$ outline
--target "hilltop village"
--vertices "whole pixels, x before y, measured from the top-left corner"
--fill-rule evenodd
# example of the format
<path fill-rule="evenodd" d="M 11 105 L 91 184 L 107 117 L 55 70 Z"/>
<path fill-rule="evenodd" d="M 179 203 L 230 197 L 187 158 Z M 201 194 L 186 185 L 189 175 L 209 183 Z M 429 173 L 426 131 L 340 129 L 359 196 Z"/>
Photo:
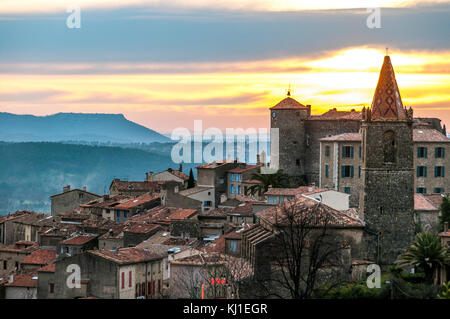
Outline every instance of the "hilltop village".
<path fill-rule="evenodd" d="M 271 128 L 279 130 L 279 150 L 272 149 L 270 163 L 262 153 L 254 165 L 235 160 L 218 161 L 197 166 L 196 180 L 180 166 L 160 172 L 143 172 L 142 181 L 111 180 L 108 194 L 94 194 L 85 187 L 64 186 L 61 193 L 51 196 L 51 214 L 45 215 L 30 211 L 19 211 L 0 217 L 0 298 L 47 299 L 55 298 L 110 299 L 205 298 L 310 297 L 315 286 L 335 280 L 353 282 L 363 279 L 368 265 L 377 264 L 384 268 L 394 264 L 401 253 L 413 240 L 417 223 L 427 231 L 438 233 L 444 244 L 450 236 L 447 226 L 442 232 L 439 227 L 440 206 L 445 195 L 450 189 L 449 168 L 450 141 L 438 118 L 414 118 L 412 109 L 403 105 L 390 58 L 385 56 L 371 107 L 362 110 L 340 111 L 334 108 L 321 115 L 311 115 L 311 105 L 303 105 L 292 97 L 289 90 L 286 98 L 270 108 Z M 295 291 L 281 282 L 290 266 L 303 271 L 307 278 L 319 277 L 322 281 Z M 436 283 L 447 282 L 447 268 L 437 269 Z M 300 256 L 309 261 L 292 266 L 293 258 L 302 249 L 308 252 Z M 276 169 L 272 177 L 262 173 L 265 168 Z M 295 237 L 295 246 L 288 244 Z M 316 269 L 309 273 L 304 268 Z M 296 296 L 299 290 L 305 295 Z"/>

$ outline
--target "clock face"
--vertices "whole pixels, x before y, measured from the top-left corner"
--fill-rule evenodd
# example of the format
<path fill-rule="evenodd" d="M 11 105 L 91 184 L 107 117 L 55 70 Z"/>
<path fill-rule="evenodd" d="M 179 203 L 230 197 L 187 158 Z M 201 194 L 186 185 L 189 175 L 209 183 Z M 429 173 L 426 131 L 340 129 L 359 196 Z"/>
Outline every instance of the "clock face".
<path fill-rule="evenodd" d="M 276 116 L 276 112 L 272 112 L 272 118 L 275 118 Z"/>

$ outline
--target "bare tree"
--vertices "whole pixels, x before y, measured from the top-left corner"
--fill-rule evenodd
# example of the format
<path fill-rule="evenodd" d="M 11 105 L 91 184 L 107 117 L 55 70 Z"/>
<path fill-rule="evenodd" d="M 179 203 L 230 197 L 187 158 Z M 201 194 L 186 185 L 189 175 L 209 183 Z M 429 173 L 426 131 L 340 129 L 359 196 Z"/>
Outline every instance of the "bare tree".
<path fill-rule="evenodd" d="M 270 272 L 262 275 L 258 289 L 261 297 L 271 297 L 301 299 L 311 298 L 312 292 L 319 284 L 326 283 L 330 285 L 341 281 L 349 272 L 351 263 L 350 256 L 349 242 L 339 230 L 342 219 L 346 216 L 340 216 L 340 212 L 333 210 L 319 202 L 312 205 L 296 205 L 296 199 L 278 206 L 271 225 L 274 235 L 267 245 L 268 262 L 270 263 Z"/>

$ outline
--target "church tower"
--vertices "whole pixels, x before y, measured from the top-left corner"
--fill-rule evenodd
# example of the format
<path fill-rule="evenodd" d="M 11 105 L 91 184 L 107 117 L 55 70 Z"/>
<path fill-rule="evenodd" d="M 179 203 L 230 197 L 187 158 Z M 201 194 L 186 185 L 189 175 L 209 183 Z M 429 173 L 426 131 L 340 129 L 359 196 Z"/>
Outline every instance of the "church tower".
<path fill-rule="evenodd" d="M 414 176 L 413 153 L 413 113 L 411 107 L 408 111 L 403 105 L 391 61 L 389 56 L 385 56 L 371 107 L 362 110 L 362 123 L 361 127 L 363 152 L 361 177 L 363 185 L 361 191 L 359 208 L 367 229 L 365 241 L 367 245 L 367 258 L 383 264 L 392 264 L 405 247 L 410 244 L 414 233 L 414 223 L 413 219 L 414 207 Z"/>
<path fill-rule="evenodd" d="M 310 105 L 305 106 L 291 97 L 290 89 L 288 90 L 287 97 L 270 109 L 271 113 L 271 168 L 282 169 L 284 173 L 288 175 L 292 186 L 297 186 L 305 182 L 305 144 L 307 144 L 305 130 L 305 121 L 309 118 L 311 111 Z M 278 143 L 275 142 L 278 136 Z"/>

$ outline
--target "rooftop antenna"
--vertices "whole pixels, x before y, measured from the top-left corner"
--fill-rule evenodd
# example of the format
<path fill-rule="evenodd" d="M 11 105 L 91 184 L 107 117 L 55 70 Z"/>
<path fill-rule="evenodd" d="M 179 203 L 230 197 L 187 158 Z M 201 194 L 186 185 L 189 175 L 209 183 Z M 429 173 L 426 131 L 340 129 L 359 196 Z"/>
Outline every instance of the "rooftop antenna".
<path fill-rule="evenodd" d="M 289 86 L 287 92 L 287 96 L 290 97 L 291 95 L 291 85 L 289 81 Z"/>
<path fill-rule="evenodd" d="M 388 51 L 388 47 L 386 47 L 386 56 L 390 55 L 389 54 Z"/>

